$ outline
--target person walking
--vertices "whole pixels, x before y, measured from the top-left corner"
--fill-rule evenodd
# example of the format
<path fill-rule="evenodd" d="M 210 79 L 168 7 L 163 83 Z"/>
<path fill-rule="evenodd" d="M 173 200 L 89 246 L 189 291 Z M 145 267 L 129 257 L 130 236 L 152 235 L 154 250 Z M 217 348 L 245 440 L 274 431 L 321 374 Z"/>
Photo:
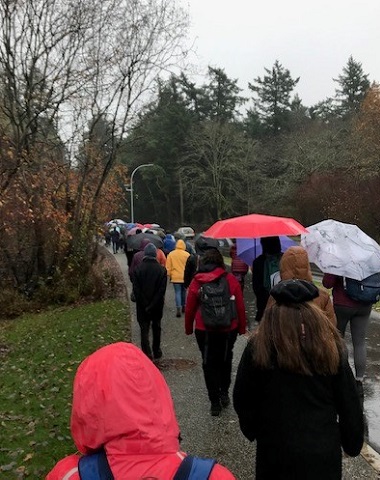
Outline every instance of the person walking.
<path fill-rule="evenodd" d="M 279 265 L 282 254 L 280 240 L 278 236 L 266 237 L 260 238 L 262 249 L 262 253 L 252 262 L 252 285 L 256 300 L 256 307 L 257 309 L 255 319 L 256 322 L 260 322 L 267 304 L 271 288 L 280 280 L 279 273 Z"/>
<path fill-rule="evenodd" d="M 237 256 L 237 251 L 236 240 L 231 247 L 229 252 L 231 259 L 231 273 L 235 276 L 239 283 L 243 293 L 244 291 L 245 277 L 248 272 L 249 268 L 247 264 Z"/>
<path fill-rule="evenodd" d="M 364 392 L 363 383 L 365 374 L 367 353 L 366 342 L 366 338 L 372 306 L 372 304 L 363 303 L 352 299 L 346 294 L 343 283 L 343 277 L 327 273 L 323 275 L 322 283 L 325 288 L 332 289 L 333 303 L 334 308 L 337 319 L 337 326 L 344 339 L 347 326 L 350 323 L 350 328 L 354 357 L 354 363 L 357 387 L 362 403 L 364 400 Z"/>
<path fill-rule="evenodd" d="M 189 286 L 185 315 L 185 335 L 191 335 L 195 330 L 195 335 L 202 358 L 202 364 L 205 382 L 211 406 L 211 415 L 216 416 L 220 415 L 222 407 L 226 407 L 230 404 L 229 391 L 231 380 L 232 362 L 234 345 L 238 334 L 244 334 L 246 330 L 246 316 L 243 295 L 239 284 L 235 277 L 226 271 L 222 255 L 218 250 L 213 248 L 206 251 L 201 258 L 198 270 Z M 213 329 L 206 326 L 206 318 L 201 303 L 202 302 L 200 293 L 206 284 L 220 281 L 221 277 L 225 277 L 228 290 L 227 297 L 229 301 L 233 300 L 234 307 L 231 311 L 228 326 Z M 222 298 L 215 301 L 217 308 L 222 309 Z"/>
<path fill-rule="evenodd" d="M 171 282 L 172 282 L 175 294 L 176 314 L 177 318 L 181 317 L 181 312 L 185 313 L 186 297 L 186 289 L 184 285 L 184 273 L 187 260 L 190 254 L 186 250 L 185 242 L 181 239 L 177 240 L 175 249 L 168 254 L 166 262 L 167 275 L 168 275 Z"/>
<path fill-rule="evenodd" d="M 136 304 L 137 321 L 140 327 L 142 351 L 151 359 L 158 359 L 162 357 L 161 342 L 161 321 L 163 313 L 164 302 L 167 283 L 167 276 L 165 267 L 159 264 L 156 259 L 157 249 L 152 243 L 148 243 L 144 249 L 144 257 L 141 263 L 134 269 L 133 278 L 133 291 Z M 152 325 L 152 332 L 153 340 L 151 349 L 149 337 L 150 327 Z"/>
<path fill-rule="evenodd" d="M 128 269 L 128 273 L 131 281 L 133 284 L 133 274 L 138 265 L 140 265 L 145 255 L 144 250 L 147 245 L 152 242 L 147 238 L 141 240 L 140 251 L 134 254 L 132 259 L 131 264 Z M 166 257 L 164 253 L 161 249 L 156 247 L 156 258 L 159 264 L 165 267 L 166 265 Z"/>
<path fill-rule="evenodd" d="M 118 253 L 119 248 L 120 234 L 118 227 L 113 227 L 110 232 L 113 251 L 114 254 Z"/>
<path fill-rule="evenodd" d="M 363 415 L 353 375 L 348 362 L 348 355 L 338 331 L 322 311 L 311 301 L 319 295 L 318 288 L 311 282 L 293 279 L 280 282 L 270 291 L 277 303 L 267 308 L 259 326 L 248 342 L 239 364 L 233 394 L 234 407 L 239 419 L 241 431 L 249 441 L 257 440 L 256 479 L 304 480 L 341 479 L 342 471 L 342 449 L 349 456 L 359 456 L 363 443 Z"/>
<path fill-rule="evenodd" d="M 195 253 L 189 256 L 186 262 L 184 274 L 184 285 L 187 290 L 193 278 L 199 267 L 200 259 L 208 250 L 213 248 L 217 250 L 217 240 L 204 237 L 201 235 L 195 240 Z"/>
<path fill-rule="evenodd" d="M 170 391 L 164 377 L 154 364 L 137 347 L 130 343 L 119 342 L 102 347 L 84 359 L 78 368 L 74 379 L 72 409 L 70 426 L 73 440 L 80 454 L 71 454 L 60 460 L 46 476 L 46 480 L 78 480 L 82 478 L 79 471 L 87 461 L 100 456 L 103 460 L 101 472 L 104 476 L 100 475 L 99 463 L 91 463 L 91 478 L 106 478 L 110 480 L 141 479 L 173 479 L 188 455 L 180 449 L 180 432 Z M 208 478 L 212 480 L 234 480 L 235 476 L 225 466 L 215 463 Z"/>
<path fill-rule="evenodd" d="M 284 252 L 280 261 L 280 274 L 281 280 L 288 280 L 292 279 L 305 280 L 311 282 L 313 281 L 309 259 L 307 251 L 302 246 L 291 246 Z M 335 327 L 337 324 L 336 316 L 335 314 L 333 305 L 328 291 L 322 288 L 318 288 L 319 294 L 313 301 L 325 314 Z M 274 298 L 270 296 L 267 303 L 267 308 L 275 302 Z"/>

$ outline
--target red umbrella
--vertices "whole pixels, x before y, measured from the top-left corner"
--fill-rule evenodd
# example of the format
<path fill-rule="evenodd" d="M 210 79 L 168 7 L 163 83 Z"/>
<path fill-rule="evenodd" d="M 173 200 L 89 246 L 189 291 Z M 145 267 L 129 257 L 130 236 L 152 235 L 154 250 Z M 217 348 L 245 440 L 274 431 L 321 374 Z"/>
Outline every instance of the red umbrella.
<path fill-rule="evenodd" d="M 298 235 L 304 233 L 308 233 L 307 229 L 293 218 L 256 214 L 251 214 L 218 221 L 203 233 L 204 236 L 214 238 L 251 238 L 275 236 L 286 235 Z"/>

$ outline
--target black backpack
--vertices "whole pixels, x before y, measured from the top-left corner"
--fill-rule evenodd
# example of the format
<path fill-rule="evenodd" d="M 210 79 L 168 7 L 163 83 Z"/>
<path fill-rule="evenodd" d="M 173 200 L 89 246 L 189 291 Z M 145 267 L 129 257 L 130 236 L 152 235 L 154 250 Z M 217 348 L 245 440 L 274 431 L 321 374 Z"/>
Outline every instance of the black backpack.
<path fill-rule="evenodd" d="M 199 291 L 200 301 L 200 309 L 202 318 L 206 329 L 216 330 L 226 328 L 230 326 L 235 313 L 232 305 L 233 301 L 230 294 L 229 285 L 225 274 L 224 274 L 213 281 L 205 283 L 201 286 Z"/>
<path fill-rule="evenodd" d="M 376 273 L 360 281 L 346 277 L 343 277 L 343 286 L 346 293 L 351 299 L 367 304 L 373 304 L 379 301 L 380 295 L 380 273 Z"/>

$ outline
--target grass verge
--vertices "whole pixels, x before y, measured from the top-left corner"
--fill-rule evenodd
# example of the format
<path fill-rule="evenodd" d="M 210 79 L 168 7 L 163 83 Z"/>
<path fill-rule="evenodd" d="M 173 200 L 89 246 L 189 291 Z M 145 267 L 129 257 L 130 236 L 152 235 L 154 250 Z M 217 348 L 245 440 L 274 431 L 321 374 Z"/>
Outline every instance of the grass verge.
<path fill-rule="evenodd" d="M 0 322 L 0 425 L 0 477 L 8 480 L 29 478 L 41 480 L 60 458 L 75 451 L 75 446 L 71 438 L 70 423 L 72 385 L 75 372 L 80 362 L 88 355 L 103 345 L 119 341 L 130 341 L 130 325 L 128 305 L 118 300 L 110 300 L 67 309 L 59 309 L 35 315 L 25 315 L 15 320 Z"/>

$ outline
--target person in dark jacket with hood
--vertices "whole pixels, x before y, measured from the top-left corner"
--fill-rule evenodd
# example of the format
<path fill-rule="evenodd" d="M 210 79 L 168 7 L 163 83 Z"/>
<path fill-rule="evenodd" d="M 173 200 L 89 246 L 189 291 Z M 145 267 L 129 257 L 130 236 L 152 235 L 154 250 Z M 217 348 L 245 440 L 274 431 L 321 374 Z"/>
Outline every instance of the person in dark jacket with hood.
<path fill-rule="evenodd" d="M 342 472 L 342 449 L 349 456 L 359 456 L 363 442 L 363 415 L 355 382 L 348 360 L 347 351 L 337 329 L 313 301 L 320 293 L 313 283 L 303 280 L 288 279 L 279 283 L 270 291 L 275 303 L 267 308 L 260 324 L 250 339 L 243 354 L 238 368 L 233 395 L 234 407 L 239 419 L 241 431 L 248 440 L 257 442 L 256 467 L 256 480 L 278 479 L 285 480 L 340 480 Z"/>
<path fill-rule="evenodd" d="M 281 256 L 282 256 L 280 239 L 277 235 L 273 237 L 264 237 L 260 239 L 262 250 L 262 254 L 255 259 L 252 264 L 252 285 L 256 300 L 256 314 L 255 321 L 260 322 L 267 304 L 271 289 L 273 285 L 274 278 L 276 270 L 278 273 L 278 280 L 280 280 L 279 267 Z"/>
<path fill-rule="evenodd" d="M 222 407 L 226 407 L 230 404 L 229 391 L 231 379 L 233 352 L 234 345 L 238 334 L 244 334 L 246 330 L 246 316 L 243 295 L 239 283 L 231 273 L 227 273 L 225 267 L 222 255 L 218 250 L 213 248 L 208 250 L 201 258 L 198 271 L 195 275 L 189 287 L 185 313 L 185 329 L 186 335 L 191 335 L 195 328 L 195 335 L 199 349 L 202 355 L 204 376 L 209 399 L 211 403 L 211 416 L 220 416 Z M 201 312 L 199 292 L 203 284 L 216 280 L 224 275 L 226 276 L 231 297 L 235 297 L 236 313 L 229 326 L 215 331 L 207 329 Z"/>
<path fill-rule="evenodd" d="M 195 242 L 195 253 L 191 254 L 188 258 L 185 266 L 184 277 L 184 287 L 188 288 L 197 270 L 199 265 L 200 259 L 207 251 L 213 248 L 217 250 L 217 240 L 210 238 L 204 237 L 200 235 Z"/>
<path fill-rule="evenodd" d="M 158 359 L 162 357 L 162 353 L 160 345 L 161 341 L 161 321 L 163 313 L 164 301 L 167 283 L 167 273 L 165 268 L 157 262 L 156 255 L 157 248 L 151 243 L 144 248 L 144 257 L 142 263 L 135 268 L 133 276 L 133 290 L 136 302 L 137 320 L 139 324 L 141 332 L 141 347 L 144 353 L 151 359 Z M 151 347 L 149 337 L 150 325 L 152 325 L 153 342 Z"/>

